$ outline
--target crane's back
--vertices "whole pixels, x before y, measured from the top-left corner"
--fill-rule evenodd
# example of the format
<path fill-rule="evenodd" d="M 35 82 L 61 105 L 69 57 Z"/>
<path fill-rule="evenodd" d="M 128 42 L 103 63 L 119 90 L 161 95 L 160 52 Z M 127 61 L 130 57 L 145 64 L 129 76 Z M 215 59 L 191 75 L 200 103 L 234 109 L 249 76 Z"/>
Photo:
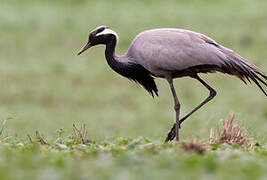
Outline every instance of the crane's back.
<path fill-rule="evenodd" d="M 186 69 L 192 67 L 200 65 L 214 65 L 221 66 L 223 63 L 222 59 L 225 59 L 225 55 L 220 51 L 218 49 L 214 44 L 218 45 L 215 41 L 208 37 L 202 34 L 182 29 L 166 28 L 161 29 L 156 29 L 145 31 L 136 36 L 131 45 L 127 53 L 128 56 L 132 58 L 132 60 L 139 64 L 140 64 L 153 73 L 160 76 L 167 72 L 174 71 L 178 71 Z"/>

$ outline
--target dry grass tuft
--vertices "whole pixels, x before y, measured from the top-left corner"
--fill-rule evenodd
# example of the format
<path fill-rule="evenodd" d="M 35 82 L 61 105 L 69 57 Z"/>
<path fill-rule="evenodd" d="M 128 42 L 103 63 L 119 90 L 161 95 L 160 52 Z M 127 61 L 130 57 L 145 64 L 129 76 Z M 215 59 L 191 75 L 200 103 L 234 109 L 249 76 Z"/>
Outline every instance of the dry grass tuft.
<path fill-rule="evenodd" d="M 7 120 L 4 120 L 1 125 L 0 130 L 0 136 L 3 134 Z"/>
<path fill-rule="evenodd" d="M 192 142 L 188 143 L 182 142 L 181 145 L 182 145 L 182 149 L 186 152 L 195 152 L 199 154 L 203 154 L 205 151 L 206 150 L 203 145 L 199 144 L 195 142 Z"/>
<path fill-rule="evenodd" d="M 39 131 L 36 131 L 36 136 L 37 142 L 38 142 L 42 145 L 47 145 L 48 144 L 47 141 L 44 140 L 40 135 Z M 31 142 L 32 142 L 32 138 L 31 140 L 30 136 L 28 136 Z"/>
<path fill-rule="evenodd" d="M 36 139 L 34 142 L 33 140 L 29 134 L 27 134 L 27 136 L 30 142 L 32 143 L 36 142 L 41 144 L 42 145 L 48 145 L 48 142 L 42 137 L 41 136 L 38 130 L 37 129 L 35 133 L 36 137 Z"/>
<path fill-rule="evenodd" d="M 212 128 L 210 131 L 210 144 L 214 144 L 216 143 L 221 144 L 226 143 L 230 145 L 237 144 L 241 146 L 249 146 L 250 144 L 247 134 L 244 133 L 242 128 L 240 125 L 233 122 L 234 120 L 234 113 L 232 112 L 230 112 L 227 118 L 223 123 L 223 127 L 215 132 Z"/>
<path fill-rule="evenodd" d="M 83 144 L 89 144 L 91 141 L 88 139 L 86 139 L 87 133 L 87 132 L 85 124 L 81 125 L 80 129 L 79 127 L 78 129 L 74 123 L 73 126 L 73 131 L 72 136 L 71 138 L 76 142 L 81 142 Z"/>

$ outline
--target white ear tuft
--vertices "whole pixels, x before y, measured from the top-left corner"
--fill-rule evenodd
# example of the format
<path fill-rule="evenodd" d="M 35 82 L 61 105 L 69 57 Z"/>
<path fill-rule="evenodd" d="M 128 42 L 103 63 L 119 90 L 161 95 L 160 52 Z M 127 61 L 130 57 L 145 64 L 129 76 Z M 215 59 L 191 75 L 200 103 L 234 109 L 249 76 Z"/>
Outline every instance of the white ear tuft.
<path fill-rule="evenodd" d="M 95 35 L 97 36 L 109 34 L 111 34 L 115 35 L 117 41 L 119 39 L 118 34 L 114 31 L 110 29 L 106 28 L 105 30 Z"/>

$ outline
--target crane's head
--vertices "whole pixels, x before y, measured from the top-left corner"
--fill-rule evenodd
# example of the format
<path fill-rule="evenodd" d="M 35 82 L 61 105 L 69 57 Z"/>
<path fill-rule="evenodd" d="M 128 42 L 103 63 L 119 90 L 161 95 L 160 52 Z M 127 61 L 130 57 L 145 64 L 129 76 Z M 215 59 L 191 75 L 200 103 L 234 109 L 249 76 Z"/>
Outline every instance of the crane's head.
<path fill-rule="evenodd" d="M 100 26 L 98 27 L 89 33 L 89 36 L 88 41 L 84 47 L 79 51 L 77 55 L 79 55 L 83 53 L 85 51 L 91 47 L 96 45 L 103 44 L 105 45 L 112 41 L 116 41 L 118 40 L 118 36 L 117 33 L 110 29 L 106 26 Z"/>

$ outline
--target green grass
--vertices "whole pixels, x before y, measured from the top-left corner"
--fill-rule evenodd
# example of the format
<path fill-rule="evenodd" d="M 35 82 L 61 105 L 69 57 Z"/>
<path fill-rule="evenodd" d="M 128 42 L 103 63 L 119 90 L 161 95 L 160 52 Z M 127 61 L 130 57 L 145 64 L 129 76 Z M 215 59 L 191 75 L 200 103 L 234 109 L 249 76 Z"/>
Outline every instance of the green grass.
<path fill-rule="evenodd" d="M 166 80 L 157 79 L 160 97 L 153 100 L 142 88 L 114 73 L 108 66 L 104 58 L 104 47 L 95 47 L 77 58 L 76 53 L 86 41 L 89 31 L 102 24 L 109 26 L 119 34 L 120 38 L 116 54 L 123 54 L 136 34 L 147 29 L 161 27 L 172 27 L 188 29 L 206 34 L 225 46 L 233 49 L 267 73 L 266 49 L 267 39 L 266 27 L 267 11 L 267 2 L 262 0 L 253 1 L 247 0 L 225 0 L 157 1 L 153 0 L 141 1 L 65 0 L 59 1 L 23 0 L 1 0 L 0 17 L 0 121 L 7 120 L 5 131 L 1 136 L 0 149 L 0 179 L 58 179 L 78 177 L 82 179 L 90 178 L 137 179 L 188 177 L 204 179 L 217 177 L 221 179 L 231 178 L 231 172 L 235 173 L 237 179 L 258 179 L 263 176 L 267 166 L 263 163 L 266 159 L 267 125 L 267 107 L 266 98 L 255 85 L 245 85 L 236 78 L 220 74 L 202 75 L 203 78 L 217 90 L 217 97 L 184 123 L 181 132 L 181 139 L 189 142 L 197 137 L 203 142 L 207 142 L 210 128 L 215 126 L 221 119 L 225 118 L 230 110 L 236 112 L 236 118 L 247 130 L 252 138 L 262 146 L 248 149 L 230 147 L 208 152 L 202 155 L 184 153 L 178 146 L 161 144 L 174 120 L 173 100 Z M 174 80 L 182 108 L 182 116 L 187 113 L 209 94 L 198 82 L 188 78 Z M 60 149 L 55 143 L 58 129 L 64 129 L 66 137 L 72 133 L 72 123 L 87 125 L 88 138 L 94 141 L 94 145 L 71 147 Z M 29 143 L 27 134 L 33 135 L 36 130 L 43 132 L 51 145 L 41 146 Z M 131 141 L 140 141 L 139 145 L 131 149 L 127 146 Z M 121 145 L 116 142 L 126 138 L 127 145 Z M 112 141 L 119 150 L 118 154 L 112 150 Z M 142 149 L 138 147 L 148 143 L 153 143 Z M 100 148 L 107 142 L 107 151 Z M 150 149 L 155 145 L 155 151 Z M 149 142 L 144 141 L 148 137 Z"/>
<path fill-rule="evenodd" d="M 95 142 L 85 145 L 71 139 L 64 140 L 60 137 L 55 140 L 48 141 L 49 145 L 39 145 L 38 143 L 22 142 L 15 138 L 7 139 L 1 142 L 0 154 L 1 162 L 0 168 L 1 178 L 6 180 L 11 179 L 167 179 L 241 179 L 265 179 L 267 168 L 266 164 L 267 158 L 267 147 L 258 145 L 248 148 L 243 148 L 238 146 L 220 145 L 216 144 L 209 146 L 204 154 L 199 154 L 195 152 L 185 152 L 181 145 L 156 143 L 151 141 L 146 138 L 140 137 L 135 139 L 125 138 L 108 139 L 100 142 Z"/>

